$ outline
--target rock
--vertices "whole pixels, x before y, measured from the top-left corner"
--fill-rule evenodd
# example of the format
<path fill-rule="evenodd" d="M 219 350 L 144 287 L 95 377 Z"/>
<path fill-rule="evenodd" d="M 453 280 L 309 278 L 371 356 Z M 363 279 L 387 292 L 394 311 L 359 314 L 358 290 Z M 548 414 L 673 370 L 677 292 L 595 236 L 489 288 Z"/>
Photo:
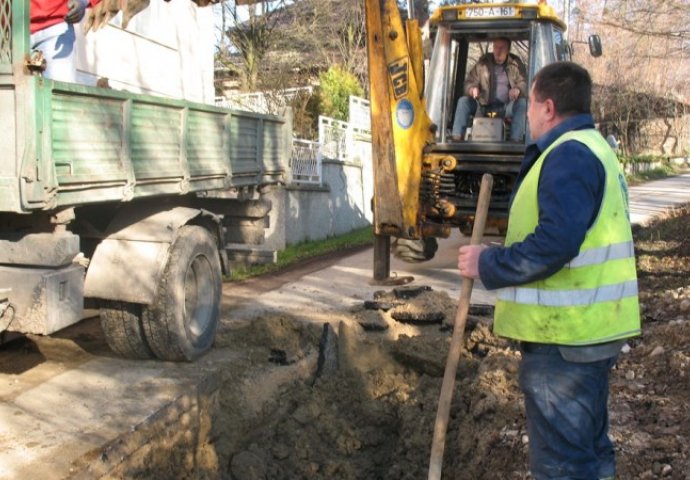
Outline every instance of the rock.
<path fill-rule="evenodd" d="M 365 331 L 384 331 L 388 329 L 389 325 L 385 318 L 385 314 L 379 310 L 363 310 L 355 314 L 358 322 Z"/>
<path fill-rule="evenodd" d="M 295 354 L 289 353 L 285 350 L 276 348 L 270 348 L 269 362 L 275 363 L 279 365 L 285 366 L 290 365 L 296 362 L 297 358 Z"/>
<path fill-rule="evenodd" d="M 621 353 L 626 354 L 630 352 L 631 350 L 631 348 L 629 344 L 627 343 L 625 343 L 621 349 Z"/>
<path fill-rule="evenodd" d="M 664 354 L 665 353 L 665 349 L 660 345 L 654 348 L 650 354 L 650 357 L 653 357 Z"/>
<path fill-rule="evenodd" d="M 438 310 L 424 311 L 410 306 L 410 304 L 396 307 L 391 310 L 391 317 L 396 320 L 403 323 L 422 324 L 432 323 L 433 324 L 440 323 L 444 320 L 445 315 L 442 311 Z"/>
<path fill-rule="evenodd" d="M 267 480 L 265 462 L 254 453 L 247 451 L 243 451 L 233 457 L 230 467 L 233 477 L 238 480 Z"/>
<path fill-rule="evenodd" d="M 684 299 L 680 302 L 679 307 L 682 312 L 686 312 L 690 310 L 690 299 L 686 299 L 688 298 Z"/>
<path fill-rule="evenodd" d="M 485 415 L 495 412 L 499 404 L 498 400 L 495 395 L 488 393 L 482 398 L 481 398 L 472 404 L 471 409 L 471 413 L 474 419 L 476 420 Z"/>
<path fill-rule="evenodd" d="M 415 371 L 434 377 L 440 378 L 444 375 L 446 360 L 448 349 L 448 342 L 445 338 L 411 337 L 402 334 L 392 349 L 393 356 L 398 362 Z"/>
<path fill-rule="evenodd" d="M 366 300 L 363 305 L 365 309 L 370 310 L 380 310 L 387 311 L 393 308 L 398 305 L 402 305 L 404 302 L 397 302 L 377 300 Z"/>
<path fill-rule="evenodd" d="M 338 344 L 338 338 L 333 328 L 329 323 L 325 323 L 322 332 L 319 343 L 319 351 L 317 363 L 317 368 L 314 377 L 313 383 L 315 383 L 317 379 L 324 375 L 331 375 L 339 370 Z"/>
<path fill-rule="evenodd" d="M 494 306 L 487 304 L 471 304 L 469 307 L 469 311 L 468 313 L 473 315 L 480 316 L 493 317 L 494 313 Z"/>
<path fill-rule="evenodd" d="M 338 333 L 335 337 L 337 346 L 335 353 L 338 360 L 338 368 L 348 371 L 357 371 L 354 367 L 354 362 L 357 357 L 357 349 L 363 330 L 357 323 L 348 323 L 341 321 L 338 328 Z"/>
<path fill-rule="evenodd" d="M 690 364 L 690 357 L 686 355 L 682 352 L 674 352 L 671 356 L 669 363 L 670 366 L 676 370 L 681 371 L 685 370 Z"/>
<path fill-rule="evenodd" d="M 302 425 L 306 425 L 311 423 L 317 420 L 321 413 L 319 408 L 316 403 L 310 401 L 310 403 L 299 405 L 292 414 L 292 416 L 296 421 Z"/>
<path fill-rule="evenodd" d="M 633 371 L 628 371 L 627 373 L 626 371 L 625 378 L 628 380 L 633 380 L 635 377 L 635 372 Z"/>
<path fill-rule="evenodd" d="M 280 460 L 285 459 L 289 457 L 291 451 L 289 447 L 283 443 L 278 443 L 272 447 L 271 451 L 274 457 Z"/>
<path fill-rule="evenodd" d="M 429 292 L 433 289 L 429 286 L 422 285 L 418 286 L 403 286 L 392 289 L 396 298 L 405 300 L 417 297 L 424 292 Z"/>

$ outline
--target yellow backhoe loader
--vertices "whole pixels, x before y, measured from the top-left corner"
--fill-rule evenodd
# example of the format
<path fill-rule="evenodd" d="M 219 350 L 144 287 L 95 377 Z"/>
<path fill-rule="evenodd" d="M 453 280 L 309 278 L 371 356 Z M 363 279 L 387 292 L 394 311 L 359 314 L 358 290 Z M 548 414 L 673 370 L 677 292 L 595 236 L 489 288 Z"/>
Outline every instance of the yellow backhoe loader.
<path fill-rule="evenodd" d="M 471 233 L 480 182 L 484 173 L 492 173 L 494 180 L 488 223 L 502 233 L 506 225 L 509 199 L 529 137 L 528 129 L 517 141 L 510 136 L 513 120 L 479 108 L 460 138 L 452 134 L 456 105 L 461 96 L 466 95 L 465 78 L 479 57 L 489 51 L 494 40 L 500 38 L 510 40 L 510 50 L 524 65 L 528 87 L 536 72 L 547 63 L 571 59 L 571 47 L 565 36 L 566 25 L 545 1 L 468 2 L 436 9 L 430 17 L 430 41 L 434 44 L 429 58 L 425 58 L 421 31 L 416 20 L 403 21 L 396 0 L 365 0 L 366 12 L 374 167 L 374 228 L 376 236 L 374 278 L 380 281 L 388 277 L 390 248 L 396 256 L 411 262 L 429 260 L 436 251 L 436 238 L 449 236 L 454 226 L 466 234 Z M 596 35 L 589 38 L 590 53 L 595 56 L 601 55 L 601 43 Z"/>

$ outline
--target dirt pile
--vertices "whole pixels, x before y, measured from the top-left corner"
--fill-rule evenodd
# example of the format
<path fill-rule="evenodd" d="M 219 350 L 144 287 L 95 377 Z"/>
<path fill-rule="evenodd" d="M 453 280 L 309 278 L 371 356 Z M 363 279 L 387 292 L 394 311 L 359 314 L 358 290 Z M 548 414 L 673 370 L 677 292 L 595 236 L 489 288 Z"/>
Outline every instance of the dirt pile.
<path fill-rule="evenodd" d="M 426 479 L 434 422 L 450 338 L 455 301 L 442 292 L 422 291 L 416 298 L 417 306 L 401 307 L 393 293 L 384 292 L 369 300 L 379 305 L 358 308 L 333 318 L 338 369 L 314 376 L 324 326 L 304 323 L 297 312 L 264 315 L 254 321 L 219 336 L 220 345 L 241 346 L 245 353 L 235 369 L 227 372 L 219 416 L 214 425 L 216 447 L 225 478 L 234 480 L 283 479 Z M 635 233 L 643 316 L 643 336 L 630 341 L 612 375 L 611 410 L 611 434 L 617 444 L 619 479 L 690 479 L 690 447 L 686 439 L 690 424 L 690 212 L 683 211 Z M 489 316 L 481 309 L 472 316 L 464 335 L 465 346 L 459 366 L 445 448 L 444 479 L 527 479 L 527 443 L 522 402 L 517 385 L 519 354 L 512 344 L 492 336 Z M 252 379 L 243 376 L 243 366 L 264 361 L 267 370 L 292 373 L 296 381 L 276 382 L 277 396 L 252 388 Z M 438 312 L 418 321 L 418 312 Z"/>

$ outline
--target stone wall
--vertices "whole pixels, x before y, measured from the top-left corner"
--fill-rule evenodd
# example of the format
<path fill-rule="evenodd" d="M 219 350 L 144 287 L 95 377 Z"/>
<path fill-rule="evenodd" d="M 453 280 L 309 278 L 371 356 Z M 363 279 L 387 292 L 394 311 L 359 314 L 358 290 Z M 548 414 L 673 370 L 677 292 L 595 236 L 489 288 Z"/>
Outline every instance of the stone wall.
<path fill-rule="evenodd" d="M 265 239 L 263 244 L 254 246 L 240 245 L 232 245 L 231 262 L 244 264 L 274 262 L 278 251 L 302 242 L 322 240 L 331 237 L 345 234 L 371 225 L 373 220 L 371 201 L 373 194 L 373 174 L 370 158 L 358 158 L 351 162 L 323 159 L 322 185 L 305 185 L 293 184 L 274 186 L 262 190 L 261 197 L 271 201 L 272 207 L 265 231 Z"/>

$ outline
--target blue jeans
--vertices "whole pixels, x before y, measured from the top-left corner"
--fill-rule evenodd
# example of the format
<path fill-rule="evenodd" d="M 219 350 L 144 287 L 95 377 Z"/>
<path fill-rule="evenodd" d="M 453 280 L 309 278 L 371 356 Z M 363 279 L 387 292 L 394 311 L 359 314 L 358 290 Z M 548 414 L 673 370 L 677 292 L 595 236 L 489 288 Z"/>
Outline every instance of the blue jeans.
<path fill-rule="evenodd" d="M 525 131 L 527 103 L 525 98 L 520 97 L 516 101 L 512 101 L 505 105 L 505 110 L 504 117 L 512 117 L 511 135 L 510 141 L 522 141 Z M 476 114 L 478 103 L 476 100 L 467 96 L 463 96 L 458 101 L 455 113 L 452 131 L 453 136 L 464 135 L 470 116 Z"/>
<path fill-rule="evenodd" d="M 609 372 L 615 363 L 617 357 L 589 363 L 577 363 L 564 360 L 556 346 L 533 344 L 532 348 L 525 345 L 519 373 L 519 383 L 525 398 L 529 444 L 530 469 L 535 480 L 593 480 L 615 476 L 615 457 L 613 445 L 608 436 L 608 410 Z"/>

